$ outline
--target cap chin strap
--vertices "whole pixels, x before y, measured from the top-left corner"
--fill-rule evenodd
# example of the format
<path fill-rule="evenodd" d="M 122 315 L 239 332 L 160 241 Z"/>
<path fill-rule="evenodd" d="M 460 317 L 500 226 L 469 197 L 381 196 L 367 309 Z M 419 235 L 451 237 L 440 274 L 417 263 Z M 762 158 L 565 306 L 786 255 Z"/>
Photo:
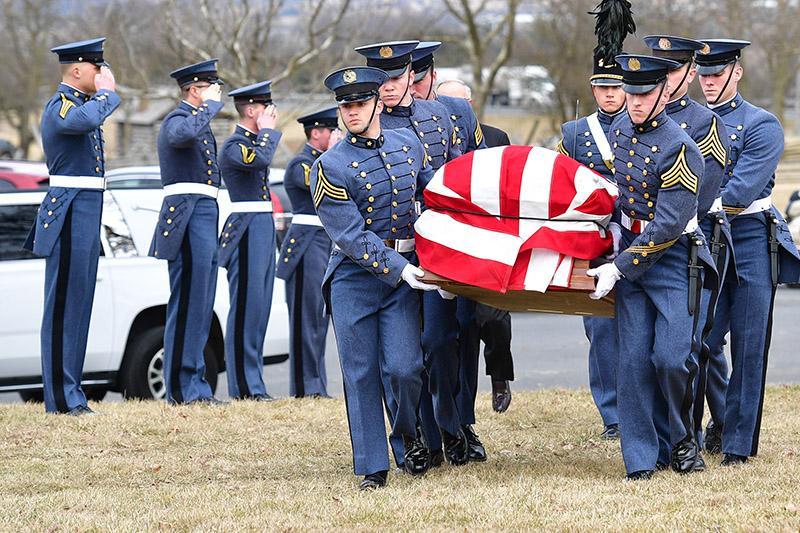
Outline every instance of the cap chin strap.
<path fill-rule="evenodd" d="M 709 102 L 711 106 L 719 103 L 726 90 L 732 79 L 733 74 L 738 61 L 736 58 L 732 64 L 731 63 L 732 67 L 729 74 L 727 79 L 722 89 L 717 97 L 713 102 Z"/>
<path fill-rule="evenodd" d="M 667 79 L 661 82 L 661 87 L 658 97 L 655 102 L 648 115 L 640 125 L 644 125 L 648 123 L 652 119 L 656 109 L 657 108 L 666 88 Z"/>
<path fill-rule="evenodd" d="M 352 134 L 357 136 L 361 136 L 370 128 L 371 124 L 374 119 L 378 101 L 379 97 L 375 95 L 374 100 L 373 108 L 369 120 L 366 126 L 361 130 L 357 132 L 349 130 L 348 131 Z"/>
<path fill-rule="evenodd" d="M 432 57 L 431 63 L 429 67 L 428 72 L 431 77 L 431 82 L 429 88 L 429 89 L 426 95 L 425 100 L 429 100 L 432 92 L 433 92 L 433 76 L 434 60 Z"/>
<path fill-rule="evenodd" d="M 623 99 L 623 103 L 615 110 L 611 112 L 607 112 L 601 109 L 599 110 L 601 111 L 605 114 L 609 116 L 614 116 L 618 114 L 625 109 L 626 105 L 626 103 Z"/>
<path fill-rule="evenodd" d="M 680 82 L 677 86 L 675 90 L 671 92 L 669 97 L 671 102 L 674 97 L 674 95 L 678 93 L 686 80 L 693 64 L 693 60 L 690 59 L 686 64 L 688 67 L 683 77 Z"/>

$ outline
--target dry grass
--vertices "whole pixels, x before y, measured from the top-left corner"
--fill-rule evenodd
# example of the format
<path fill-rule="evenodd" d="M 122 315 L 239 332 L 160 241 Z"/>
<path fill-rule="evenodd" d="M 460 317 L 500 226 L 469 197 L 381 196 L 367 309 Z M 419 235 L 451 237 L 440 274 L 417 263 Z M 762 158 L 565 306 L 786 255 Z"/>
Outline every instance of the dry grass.
<path fill-rule="evenodd" d="M 348 436 L 342 401 L 284 400 L 268 404 L 241 402 L 226 408 L 174 407 L 153 403 L 103 404 L 102 416 L 77 418 L 46 416 L 38 405 L 0 406 L 0 529 L 13 531 L 94 530 L 354 530 L 376 529 L 561 530 L 797 530 L 800 526 L 800 421 L 796 407 L 800 402 L 800 387 L 781 387 L 768 390 L 761 456 L 742 468 L 721 468 L 713 457 L 705 473 L 684 477 L 665 471 L 649 482 L 622 482 L 623 468 L 617 443 L 598 441 L 599 422 L 588 392 L 558 390 L 515 394 L 511 411 L 500 416 L 490 412 L 488 395 L 479 397 L 479 431 L 491 455 L 487 463 L 437 469 L 420 480 L 392 472 L 388 488 L 372 493 L 359 493 L 352 471 Z"/>

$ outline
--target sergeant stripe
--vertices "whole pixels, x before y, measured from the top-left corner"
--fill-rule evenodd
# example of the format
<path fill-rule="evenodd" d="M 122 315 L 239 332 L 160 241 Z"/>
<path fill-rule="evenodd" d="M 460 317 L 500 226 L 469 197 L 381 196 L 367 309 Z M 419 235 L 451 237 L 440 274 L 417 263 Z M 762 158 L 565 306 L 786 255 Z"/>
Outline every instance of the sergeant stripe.
<path fill-rule="evenodd" d="M 256 156 L 256 152 L 251 148 L 241 143 L 239 143 L 240 148 L 242 153 L 242 159 L 245 164 L 251 164 L 254 160 Z"/>
<path fill-rule="evenodd" d="M 709 131 L 705 138 L 696 144 L 704 158 L 710 156 L 717 161 L 720 165 L 725 166 L 725 163 L 727 154 L 724 146 L 719 136 L 716 117 L 713 117 L 711 126 Z"/>
<path fill-rule="evenodd" d="M 61 107 L 59 112 L 59 116 L 63 119 L 65 119 L 67 114 L 72 108 L 77 107 L 74 103 L 67 98 L 65 94 L 61 93 L 60 95 L 61 101 Z"/>
<path fill-rule="evenodd" d="M 484 137 L 481 126 L 479 122 L 476 122 L 476 128 L 474 134 L 475 138 L 476 146 L 480 145 L 484 138 Z"/>
<path fill-rule="evenodd" d="M 671 240 L 664 243 L 644 246 L 632 246 L 626 249 L 627 252 L 632 253 L 655 253 L 666 249 L 670 247 L 678 241 L 677 237 L 676 239 Z"/>
<path fill-rule="evenodd" d="M 685 154 L 686 150 L 686 146 L 684 143 L 676 160 L 670 169 L 665 172 L 661 177 L 662 181 L 661 188 L 667 189 L 680 184 L 692 192 L 696 194 L 699 179 L 691 170 L 688 165 Z"/>
<path fill-rule="evenodd" d="M 327 196 L 333 200 L 341 201 L 345 201 L 349 199 L 346 189 L 333 185 L 324 174 L 323 166 L 320 161 L 318 164 L 318 180 L 315 188 L 314 197 L 314 204 L 318 208 L 323 198 Z"/>
<path fill-rule="evenodd" d="M 556 148 L 557 151 L 562 154 L 568 156 L 570 155 L 563 145 L 563 139 L 561 139 L 558 144 Z"/>

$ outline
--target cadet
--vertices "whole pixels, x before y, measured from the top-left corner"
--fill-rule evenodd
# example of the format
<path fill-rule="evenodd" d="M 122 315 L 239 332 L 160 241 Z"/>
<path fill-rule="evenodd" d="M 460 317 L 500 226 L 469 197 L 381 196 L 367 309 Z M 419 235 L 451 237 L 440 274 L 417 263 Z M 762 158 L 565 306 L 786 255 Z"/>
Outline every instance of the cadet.
<path fill-rule="evenodd" d="M 286 281 L 286 300 L 288 305 L 290 332 L 290 395 L 297 397 L 327 397 L 327 377 L 325 367 L 325 353 L 328 318 L 324 312 L 324 303 L 320 289 L 331 249 L 331 242 L 315 211 L 310 190 L 310 179 L 311 167 L 318 157 L 341 138 L 338 128 L 337 107 L 301 116 L 297 121 L 303 126 L 307 141 L 301 150 L 288 164 L 284 176 L 284 187 L 291 202 L 293 213 L 292 224 L 283 242 L 276 275 Z"/>
<path fill-rule="evenodd" d="M 475 320 L 476 302 L 459 296 L 456 300 L 459 326 L 458 339 L 458 371 L 457 384 L 453 388 L 461 425 L 469 445 L 469 460 L 481 462 L 487 459 L 485 448 L 479 439 L 472 426 L 476 422 L 474 408 L 477 389 L 478 373 L 478 361 L 480 353 L 480 339 Z M 456 137 L 456 143 L 463 154 L 486 147 L 481 127 L 467 99 L 439 95 L 434 90 L 436 75 L 434 54 L 440 47 L 442 43 L 437 41 L 426 41 L 419 43 L 413 51 L 411 69 L 414 73 L 414 82 L 411 89 L 412 97 L 423 100 L 434 100 L 444 104 L 448 111 Z M 430 404 L 430 395 L 423 395 L 421 417 L 424 426 L 429 433 L 437 431 L 435 417 L 432 409 L 426 409 Z M 453 368 L 436 371 L 439 373 L 452 372 Z M 430 364 L 435 365 L 438 360 L 434 359 Z M 438 362 L 448 362 L 443 357 Z"/>
<path fill-rule="evenodd" d="M 695 52 L 703 48 L 703 42 L 673 36 L 658 35 L 645 37 L 644 41 L 655 56 L 669 58 L 681 65 L 669 72 L 669 81 L 672 91 L 666 110 L 669 117 L 679 124 L 697 144 L 705 161 L 704 175 L 698 191 L 698 217 L 701 229 L 706 237 L 719 275 L 720 284 L 724 281 L 725 273 L 732 248 L 729 223 L 723 209 L 719 193 L 728 151 L 728 139 L 722 119 L 715 113 L 692 99 L 688 94 L 688 90 L 696 75 L 694 60 Z M 720 453 L 728 371 L 726 359 L 722 351 L 715 353 L 713 359 L 709 359 L 709 352 L 704 343 L 704 339 L 710 333 L 719 292 L 718 286 L 714 291 L 704 291 L 699 322 L 701 338 L 700 343 L 698 387 L 695 400 L 694 419 L 697 430 L 697 441 L 709 453 Z M 702 425 L 705 397 L 708 402 L 711 416 L 704 439 Z"/>
<path fill-rule="evenodd" d="M 404 129 L 390 131 L 381 129 L 381 104 L 378 89 L 387 77 L 382 70 L 366 67 L 350 67 L 333 72 L 325 80 L 326 87 L 334 92 L 348 136 L 321 156 L 312 166 L 310 180 L 315 206 L 323 226 L 335 244 L 323 282 L 323 292 L 332 315 L 341 365 L 356 475 L 365 476 L 360 486 L 363 490 L 385 486 L 389 464 L 383 412 L 383 382 L 391 388 L 390 421 L 393 435 L 402 438 L 404 446 L 404 469 L 414 475 L 423 474 L 429 468 L 429 454 L 416 430 L 416 414 L 422 382 L 423 361 L 420 345 L 419 300 L 415 289 L 434 290 L 438 287 L 418 281 L 423 272 L 415 266 L 414 242 L 415 200 L 418 183 L 427 183 L 432 175 L 423 148 L 416 135 Z"/>
<path fill-rule="evenodd" d="M 767 359 L 770 342 L 775 289 L 778 283 L 796 283 L 800 274 L 800 257 L 784 220 L 773 204 L 770 197 L 775 180 L 775 171 L 783 151 L 784 138 L 781 125 L 772 114 L 745 101 L 737 90 L 744 71 L 740 62 L 741 52 L 749 41 L 721 40 L 705 40 L 696 57 L 700 84 L 708 104 L 724 121 L 731 148 L 720 193 L 724 210 L 730 219 L 735 253 L 734 262 L 738 280 L 730 279 L 722 286 L 712 331 L 707 340 L 712 360 L 723 357 L 724 336 L 730 331 L 732 370 L 727 390 L 722 438 L 723 465 L 741 464 L 757 454 L 764 394 Z"/>
<path fill-rule="evenodd" d="M 62 80 L 56 92 L 46 104 L 41 121 L 42 143 L 49 175 L 49 190 L 40 207 L 25 248 L 45 258 L 44 307 L 41 334 L 42 376 L 46 412 L 76 415 L 91 413 L 81 383 L 100 252 L 100 228 L 105 182 L 104 142 L 101 125 L 121 102 L 115 91 L 115 79 L 103 57 L 104 37 L 62 45 L 50 50 L 59 56 Z"/>
<path fill-rule="evenodd" d="M 216 160 L 217 155 L 216 142 L 209 123 L 223 107 L 216 58 L 176 69 L 170 75 L 179 84 L 182 100 L 177 108 L 166 116 L 159 131 L 157 143 L 164 197 L 150 249 L 151 256 L 168 261 L 171 295 L 168 303 L 164 342 L 165 358 L 164 372 L 168 402 L 178 404 L 199 402 L 215 405 L 224 403 L 214 398 L 205 376 L 204 351 L 211 323 L 218 271 L 217 236 L 218 210 L 216 199 L 220 183 L 220 172 Z"/>
<path fill-rule="evenodd" d="M 282 134 L 275 130 L 277 113 L 272 101 L 269 81 L 263 81 L 230 92 L 240 119 L 233 134 L 224 142 L 219 158 L 219 166 L 231 200 L 231 212 L 224 224 L 219 240 L 219 265 L 226 268 L 230 295 L 230 303 L 225 340 L 226 369 L 229 395 L 234 398 L 268 401 L 273 398 L 267 393 L 263 378 L 263 347 L 271 308 L 275 270 L 276 238 L 268 183 L 269 167 Z"/>
<path fill-rule="evenodd" d="M 616 314 L 619 328 L 618 401 L 622 453 L 629 479 L 649 479 L 657 468 L 666 468 L 668 461 L 676 472 L 687 473 L 704 469 L 702 456 L 695 440 L 691 409 L 696 368 L 692 353 L 704 266 L 708 269 L 710 282 L 716 283 L 712 260 L 697 225 L 697 194 L 704 170 L 703 158 L 697 146 L 679 125 L 667 117 L 665 108 L 671 90 L 666 75 L 679 64 L 668 59 L 634 55 L 620 55 L 615 58 L 623 69 L 623 88 L 626 93 L 627 116 L 615 121 L 608 139 L 614 150 L 614 174 L 619 185 L 618 211 L 614 214 L 621 222 L 620 252 L 612 262 L 587 271 L 598 278 L 594 297 L 604 296 L 617 283 Z M 660 447 L 656 408 L 657 395 L 663 395 L 668 411 L 669 447 Z"/>
<path fill-rule="evenodd" d="M 628 33 L 634 31 L 636 27 L 628 28 L 620 20 L 604 18 L 603 10 L 598 11 L 595 32 L 599 40 L 593 56 L 593 73 L 590 79 L 591 91 L 598 110 L 594 114 L 561 125 L 562 138 L 558 146 L 559 151 L 613 181 L 614 160 L 613 151 L 608 139 L 613 120 L 625 116 L 625 93 L 622 87 L 623 70 L 614 57 L 622 51 L 623 43 Z M 591 393 L 604 424 L 604 429 L 600 436 L 605 439 L 619 439 L 619 420 L 617 402 L 617 367 L 619 355 L 618 327 L 616 318 L 583 317 L 584 331 L 590 343 L 589 354 L 589 381 Z M 619 233 L 619 226 L 613 222 L 610 231 Z M 613 26 L 614 31 L 602 31 L 609 25 Z M 619 3 L 628 11 L 624 1 Z M 614 249 L 612 255 L 619 251 Z"/>
<path fill-rule="evenodd" d="M 454 299 L 447 300 L 439 293 L 432 292 L 423 296 L 423 324 L 430 325 L 423 331 L 422 344 L 428 376 L 423 394 L 431 393 L 436 424 L 425 424 L 424 433 L 435 465 L 441 464 L 443 458 L 440 452 L 444 443 L 444 454 L 453 465 L 464 465 L 469 459 L 469 444 L 463 431 L 455 399 L 458 388 L 458 344 L 459 326 L 457 318 L 457 303 Z M 384 70 L 389 77 L 380 88 L 380 96 L 384 107 L 380 118 L 383 129 L 409 129 L 422 141 L 428 162 L 434 172 L 447 161 L 460 155 L 454 128 L 446 108 L 440 102 L 415 100 L 410 92 L 415 73 L 411 69 L 412 53 L 419 41 L 393 41 L 362 46 L 354 49 L 367 58 L 367 65 Z M 387 404 L 394 401 L 387 392 Z"/>

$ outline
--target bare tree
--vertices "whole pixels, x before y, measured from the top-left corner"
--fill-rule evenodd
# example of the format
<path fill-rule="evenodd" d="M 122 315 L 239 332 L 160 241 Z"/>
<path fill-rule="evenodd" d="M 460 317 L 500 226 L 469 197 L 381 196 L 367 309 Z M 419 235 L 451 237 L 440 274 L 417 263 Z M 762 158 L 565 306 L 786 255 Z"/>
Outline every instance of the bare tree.
<path fill-rule="evenodd" d="M 507 10 L 493 20 L 487 14 L 487 0 L 472 1 L 468 0 L 443 0 L 448 12 L 460 23 L 466 33 L 466 39 L 459 37 L 453 41 L 465 46 L 470 62 L 474 86 L 473 90 L 475 111 L 479 118 L 483 115 L 484 109 L 492 90 L 499 71 L 510 60 L 514 45 L 516 17 L 520 0 L 507 0 Z M 490 62 L 489 55 L 499 44 L 499 50 Z"/>

